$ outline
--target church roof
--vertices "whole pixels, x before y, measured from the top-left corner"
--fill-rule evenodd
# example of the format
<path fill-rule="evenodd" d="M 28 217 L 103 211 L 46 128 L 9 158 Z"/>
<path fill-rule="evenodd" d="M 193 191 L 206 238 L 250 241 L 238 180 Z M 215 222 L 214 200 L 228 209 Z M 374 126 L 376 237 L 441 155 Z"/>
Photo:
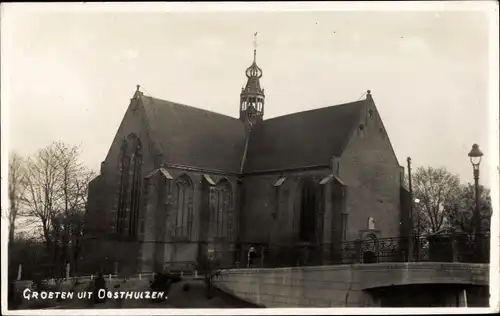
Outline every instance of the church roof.
<path fill-rule="evenodd" d="M 162 152 L 164 161 L 169 163 L 211 170 L 215 170 L 233 173 L 239 173 L 245 144 L 246 133 L 244 125 L 241 121 L 232 117 L 168 101 L 157 99 L 142 95 L 141 100 L 146 113 L 152 136 Z"/>
<path fill-rule="evenodd" d="M 142 95 L 141 100 L 145 110 L 153 141 L 159 146 L 165 162 L 208 170 L 240 174 L 242 159 L 245 159 L 243 173 L 289 169 L 331 164 L 332 155 L 339 156 L 350 136 L 352 130 L 356 127 L 365 104 L 365 100 L 296 113 L 262 121 L 254 126 L 250 135 L 246 154 L 245 155 L 246 128 L 243 122 L 236 118 L 193 107 Z"/>
<path fill-rule="evenodd" d="M 366 102 L 373 102 L 368 99 L 360 101 L 296 113 L 266 120 L 255 126 L 250 137 L 246 161 L 244 169 L 244 173 L 263 171 L 298 168 L 311 166 L 330 165 L 332 156 L 339 156 L 350 137 L 351 132 L 356 126 Z"/>

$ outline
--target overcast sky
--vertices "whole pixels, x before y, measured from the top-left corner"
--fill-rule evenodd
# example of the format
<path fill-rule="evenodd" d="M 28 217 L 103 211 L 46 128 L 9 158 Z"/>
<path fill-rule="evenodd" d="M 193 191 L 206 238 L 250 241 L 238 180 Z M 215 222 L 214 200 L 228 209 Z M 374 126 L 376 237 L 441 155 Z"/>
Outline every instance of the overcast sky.
<path fill-rule="evenodd" d="M 489 70 L 498 71 L 489 64 L 489 21 L 486 13 L 477 11 L 377 12 L 275 12 L 183 13 L 123 11 L 102 13 L 92 12 L 30 12 L 11 9 L 4 12 L 2 23 L 2 82 L 10 81 L 1 91 L 9 97 L 2 102 L 2 120 L 8 118 L 9 148 L 27 156 L 56 140 L 81 145 L 83 161 L 97 171 L 108 150 L 137 84 L 141 85 L 145 94 L 237 117 L 240 91 L 246 81 L 244 71 L 252 63 L 253 33 L 259 31 L 257 60 L 264 73 L 261 82 L 266 91 L 265 118 L 358 100 L 367 89 L 371 90 L 401 165 L 406 166 L 406 157 L 411 156 L 414 166 L 446 167 L 450 171 L 460 175 L 462 182 L 472 181 L 472 170 L 467 154 L 474 142 L 487 154 L 498 148 L 491 147 L 489 111 Z M 481 182 L 488 184 L 488 171 L 495 170 L 491 159 L 483 159 Z"/>

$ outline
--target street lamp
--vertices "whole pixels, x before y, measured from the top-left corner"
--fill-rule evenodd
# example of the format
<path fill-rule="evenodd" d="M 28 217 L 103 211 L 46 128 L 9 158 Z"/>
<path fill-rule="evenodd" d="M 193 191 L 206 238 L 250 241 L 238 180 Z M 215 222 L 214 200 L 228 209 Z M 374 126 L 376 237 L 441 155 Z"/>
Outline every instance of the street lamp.
<path fill-rule="evenodd" d="M 473 144 L 472 148 L 468 155 L 470 158 L 471 163 L 473 167 L 473 172 L 475 184 L 475 209 L 473 217 L 473 233 L 476 243 L 476 250 L 481 252 L 479 255 L 482 255 L 482 250 L 480 247 L 480 242 L 478 234 L 480 233 L 480 226 L 481 222 L 480 218 L 479 199 L 479 168 L 481 160 L 483 154 L 480 150 L 478 144 Z"/>
<path fill-rule="evenodd" d="M 416 240 L 417 242 L 416 247 L 417 247 L 416 251 L 417 261 L 420 261 L 420 255 L 421 243 L 421 239 L 420 234 L 421 236 L 420 227 L 420 207 L 419 202 L 420 204 L 420 199 L 416 198 L 414 200 L 416 207 L 418 205 L 416 215 L 417 213 L 417 221 L 416 236 L 417 236 Z"/>

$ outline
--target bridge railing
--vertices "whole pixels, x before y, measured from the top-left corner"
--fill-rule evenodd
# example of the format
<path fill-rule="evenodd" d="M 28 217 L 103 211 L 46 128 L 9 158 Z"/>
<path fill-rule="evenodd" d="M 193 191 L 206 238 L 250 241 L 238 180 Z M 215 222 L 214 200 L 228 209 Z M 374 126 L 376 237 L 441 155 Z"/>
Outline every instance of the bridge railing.
<path fill-rule="evenodd" d="M 489 263 L 489 252 L 490 238 L 488 232 L 480 234 L 443 234 L 432 236 L 386 238 L 363 240 L 357 240 L 340 243 L 314 244 L 310 243 L 302 243 L 291 246 L 277 246 L 262 244 L 250 244 L 240 245 L 239 249 L 216 251 L 213 256 L 219 269 L 232 268 L 242 268 L 307 266 L 388 262 L 419 262 L 423 261 L 442 262 Z M 239 258 L 232 262 L 230 258 Z"/>

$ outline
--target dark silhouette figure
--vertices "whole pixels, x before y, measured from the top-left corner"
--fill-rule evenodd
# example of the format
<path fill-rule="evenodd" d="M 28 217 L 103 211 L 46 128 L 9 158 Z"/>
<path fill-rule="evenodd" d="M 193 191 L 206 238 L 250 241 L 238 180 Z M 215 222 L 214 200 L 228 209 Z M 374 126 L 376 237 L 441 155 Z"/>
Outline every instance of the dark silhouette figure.
<path fill-rule="evenodd" d="M 203 280 L 204 280 L 206 291 L 206 298 L 208 299 L 212 299 L 214 295 L 213 290 L 213 279 L 215 275 L 215 268 L 219 266 L 220 266 L 220 261 L 215 258 L 203 257 L 201 258 L 200 258 L 198 262 L 198 266 L 200 269 L 204 274 Z"/>
<path fill-rule="evenodd" d="M 106 297 L 106 294 L 105 296 L 100 298 L 98 294 L 99 294 L 99 290 L 103 289 L 106 290 L 106 282 L 104 278 L 102 273 L 99 273 L 97 278 L 94 281 L 94 291 L 93 295 L 94 303 L 100 303 L 105 301 Z"/>
<path fill-rule="evenodd" d="M 35 273 L 33 277 L 33 290 L 36 292 L 43 291 L 44 289 L 43 280 L 42 276 L 38 273 Z"/>
<path fill-rule="evenodd" d="M 154 299 L 151 300 L 155 302 L 160 302 L 162 301 L 167 297 L 172 284 L 175 283 L 180 282 L 181 280 L 180 276 L 175 275 L 167 272 L 162 272 L 164 273 L 156 273 L 153 281 L 150 286 L 151 291 L 163 292 L 164 293 L 163 297 L 158 297 Z"/>
<path fill-rule="evenodd" d="M 212 283 L 212 274 L 207 272 L 204 279 L 206 287 L 206 295 L 207 299 L 211 299 L 213 298 Z"/>
<path fill-rule="evenodd" d="M 255 264 L 257 253 L 256 255 L 255 251 L 251 251 L 249 254 L 249 267 L 252 268 Z"/>

